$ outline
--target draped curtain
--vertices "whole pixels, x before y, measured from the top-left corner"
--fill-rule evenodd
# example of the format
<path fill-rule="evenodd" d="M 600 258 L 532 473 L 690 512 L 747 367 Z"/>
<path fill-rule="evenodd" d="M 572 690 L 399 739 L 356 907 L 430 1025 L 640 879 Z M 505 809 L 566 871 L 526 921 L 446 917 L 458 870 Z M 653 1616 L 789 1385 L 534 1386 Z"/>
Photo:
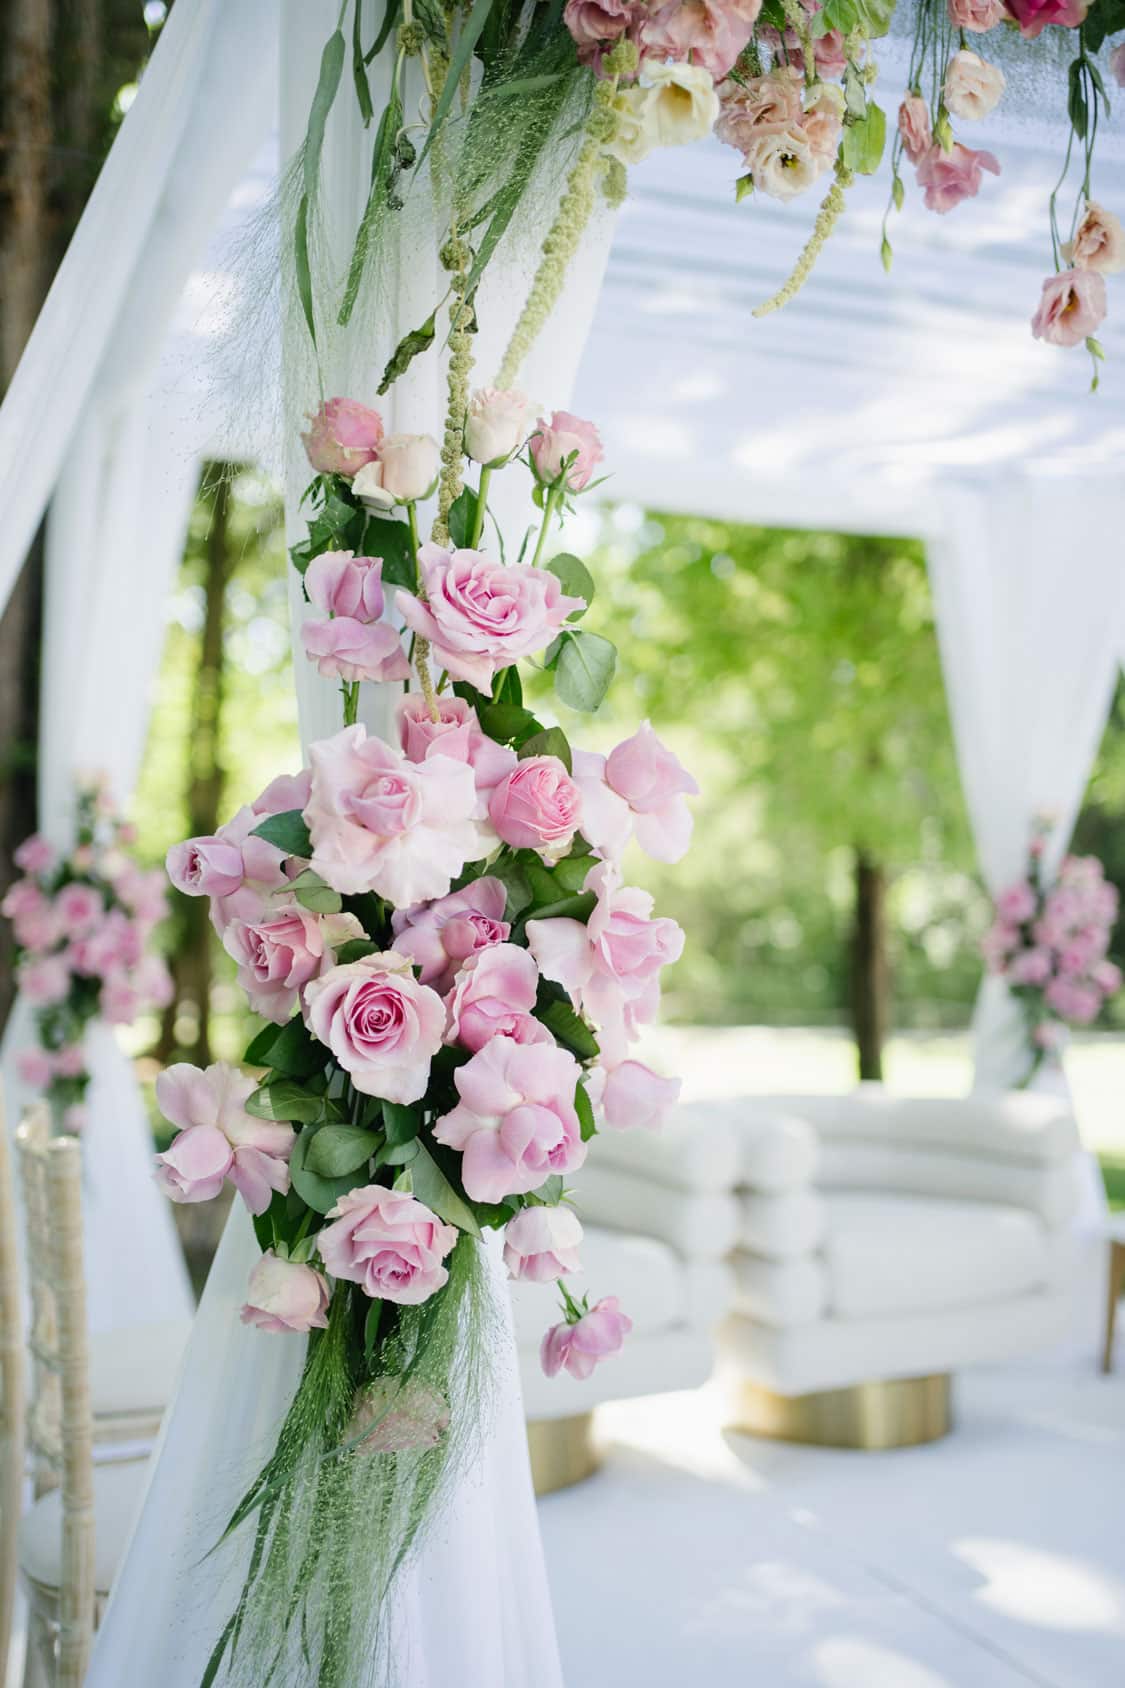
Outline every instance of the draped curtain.
<path fill-rule="evenodd" d="M 984 881 L 992 895 L 1023 875 L 1033 816 L 1046 809 L 1057 817 L 1044 862 L 1048 876 L 1056 871 L 1067 849 L 1111 705 L 1125 629 L 1120 536 L 1125 529 L 1125 487 L 1105 481 L 1024 479 L 1016 475 L 995 486 L 950 488 L 944 497 L 942 530 L 928 552 L 941 655 L 962 783 Z M 1020 1009 L 1000 979 L 987 978 L 974 1015 L 976 1090 L 1004 1089 L 1019 1081 L 1029 1062 Z"/>

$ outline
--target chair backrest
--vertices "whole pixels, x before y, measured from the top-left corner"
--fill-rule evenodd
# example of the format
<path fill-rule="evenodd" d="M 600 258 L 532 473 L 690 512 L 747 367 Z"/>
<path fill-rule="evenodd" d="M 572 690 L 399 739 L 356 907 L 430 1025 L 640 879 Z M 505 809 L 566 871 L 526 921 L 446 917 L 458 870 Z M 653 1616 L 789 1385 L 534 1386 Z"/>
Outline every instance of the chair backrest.
<path fill-rule="evenodd" d="M 32 1393 L 28 1432 L 38 1487 L 59 1486 L 63 1527 L 56 1680 L 59 1688 L 78 1688 L 84 1678 L 92 1642 L 95 1610 L 93 1440 L 83 1254 L 81 1149 L 76 1137 L 51 1137 L 45 1105 L 35 1106 L 16 1132 L 25 1208 L 25 1236 L 31 1304 Z"/>
<path fill-rule="evenodd" d="M 12 1158 L 2 1095 L 0 1095 L 0 1672 L 7 1660 L 10 1646 L 18 1564 L 18 1530 L 25 1474 L 24 1433 L 24 1336 Z"/>

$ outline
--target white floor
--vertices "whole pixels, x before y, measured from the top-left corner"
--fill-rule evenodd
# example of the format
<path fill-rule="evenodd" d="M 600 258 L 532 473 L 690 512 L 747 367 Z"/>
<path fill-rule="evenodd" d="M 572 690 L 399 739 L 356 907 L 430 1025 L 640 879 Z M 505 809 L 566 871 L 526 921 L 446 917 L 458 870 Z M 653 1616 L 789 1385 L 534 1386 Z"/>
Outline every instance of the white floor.
<path fill-rule="evenodd" d="M 1012 1366 L 960 1380 L 955 1434 L 926 1448 L 875 1455 L 800 1448 L 723 1436 L 718 1398 L 707 1392 L 618 1405 L 602 1413 L 608 1463 L 592 1481 L 544 1500 L 540 1510 L 569 1688 L 1057 1688 L 1121 1688 L 1125 1683 L 1125 1356 L 1121 1376 L 1102 1380 L 1089 1363 Z"/>

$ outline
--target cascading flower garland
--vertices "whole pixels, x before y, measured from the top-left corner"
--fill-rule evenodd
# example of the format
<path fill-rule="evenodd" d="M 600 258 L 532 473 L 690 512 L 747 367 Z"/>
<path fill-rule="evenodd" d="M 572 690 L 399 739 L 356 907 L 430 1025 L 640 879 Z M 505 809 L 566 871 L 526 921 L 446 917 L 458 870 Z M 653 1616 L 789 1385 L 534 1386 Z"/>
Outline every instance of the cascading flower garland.
<path fill-rule="evenodd" d="M 551 1282 L 576 1269 L 582 1232 L 565 1190 L 597 1128 L 655 1127 L 679 1088 L 629 1055 L 629 1043 L 658 1010 L 661 970 L 680 956 L 684 934 L 621 876 L 620 855 L 631 838 L 659 860 L 678 861 L 690 842 L 692 779 L 647 724 L 606 756 L 583 752 L 526 706 L 517 663 L 537 657 L 568 705 L 596 710 L 614 673 L 613 645 L 581 624 L 595 593 L 586 565 L 551 544 L 556 521 L 591 484 L 603 452 L 594 426 L 565 412 L 537 420 L 522 393 L 485 389 L 470 396 L 455 472 L 466 454 L 479 474 L 446 508 L 447 544 L 419 541 L 418 505 L 448 468 L 432 437 L 386 437 L 379 413 L 349 398 L 323 402 L 303 439 L 314 470 L 308 538 L 292 550 L 314 613 L 301 629 L 307 657 L 341 685 L 343 729 L 311 746 L 306 770 L 276 782 L 216 834 L 173 847 L 167 869 L 181 892 L 210 898 L 212 917 L 254 1011 L 268 1022 L 245 1052 L 260 1081 L 227 1066 L 169 1068 L 157 1082 L 158 1103 L 179 1132 L 157 1164 L 159 1181 L 175 1201 L 207 1200 L 229 1179 L 251 1212 L 262 1251 L 241 1317 L 264 1330 L 308 1334 L 307 1369 L 274 1453 L 230 1523 L 257 1521 L 247 1582 L 206 1681 L 225 1664 L 231 1681 L 360 1682 L 397 1569 L 432 1511 L 452 1461 L 479 1424 L 489 1336 L 476 1257 L 483 1231 L 501 1228 L 511 1276 Z M 583 1376 L 622 1343 L 631 1323 L 611 1296 L 591 1306 L 562 1289 L 563 1319 L 543 1338 L 543 1368 Z M 529 468 L 542 520 L 507 563 L 483 549 L 491 477 L 514 464 Z M 393 743 L 358 722 L 360 686 L 402 679 Z M 381 619 L 392 586 L 404 633 Z"/>
<path fill-rule="evenodd" d="M 1026 876 L 997 895 L 993 923 L 981 946 L 989 970 L 1004 979 L 1025 1013 L 1030 1063 L 1020 1087 L 1029 1085 L 1046 1062 L 1057 1061 L 1065 1045 L 1068 1025 L 1088 1025 L 1096 1019 L 1105 1001 L 1121 988 L 1122 973 L 1106 956 L 1118 909 L 1117 889 L 1105 879 L 1101 863 L 1095 857 L 1065 857 L 1054 881 L 1045 880 L 1042 861 L 1054 822 L 1044 816 L 1036 821 L 1029 847 Z"/>
<path fill-rule="evenodd" d="M 33 1008 L 38 1045 L 18 1053 L 18 1068 L 24 1083 L 46 1095 L 54 1130 L 80 1133 L 86 1120 L 85 1099 L 90 1080 L 84 1043 L 86 1029 L 96 1018 L 115 1025 L 129 1025 L 144 1008 L 163 1008 L 171 998 L 172 983 L 163 958 L 150 946 L 154 930 L 167 914 L 164 874 L 140 868 L 128 853 L 136 833 L 116 812 L 107 789 L 92 783 L 77 790 L 75 846 L 64 856 L 43 836 L 34 835 L 19 845 L 14 860 L 24 875 L 9 888 L 0 910 L 11 922 L 16 945 L 17 982 L 24 998 Z"/>

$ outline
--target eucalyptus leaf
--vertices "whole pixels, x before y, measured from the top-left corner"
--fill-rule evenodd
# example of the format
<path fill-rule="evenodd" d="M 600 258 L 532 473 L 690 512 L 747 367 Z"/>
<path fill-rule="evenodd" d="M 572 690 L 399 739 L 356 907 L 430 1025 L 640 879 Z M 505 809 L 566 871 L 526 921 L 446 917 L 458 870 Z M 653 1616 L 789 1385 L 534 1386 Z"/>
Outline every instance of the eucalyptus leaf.
<path fill-rule="evenodd" d="M 411 1173 L 415 1197 L 440 1218 L 475 1237 L 480 1238 L 480 1227 L 472 1211 L 465 1200 L 454 1188 L 425 1146 L 419 1140 L 417 1155 L 411 1163 Z"/>
<path fill-rule="evenodd" d="M 561 728 L 553 727 L 536 733 L 522 742 L 518 754 L 521 760 L 539 756 L 553 756 L 563 763 L 568 773 L 572 772 L 572 755 L 569 741 Z"/>
<path fill-rule="evenodd" d="M 347 1124 L 328 1124 L 316 1133 L 311 1142 L 305 1160 L 307 1171 L 328 1178 L 340 1177 L 353 1172 L 368 1162 L 376 1152 L 378 1141 L 375 1134 L 358 1126 Z"/>
<path fill-rule="evenodd" d="M 846 125 L 843 132 L 843 152 L 844 162 L 859 174 L 874 174 L 881 161 L 885 145 L 886 129 L 885 112 L 872 101 L 867 108 L 866 116 L 856 122 Z"/>
<path fill-rule="evenodd" d="M 577 631 L 565 633 L 555 669 L 555 688 L 561 700 L 574 709 L 588 713 L 595 712 L 605 697 L 614 676 L 617 654 L 615 646 L 601 635 Z"/>
<path fill-rule="evenodd" d="M 585 607 L 572 612 L 568 620 L 577 621 L 592 604 L 596 589 L 594 580 L 587 567 L 578 557 L 568 553 L 561 553 L 546 564 L 547 569 L 558 578 L 566 595 L 583 599 Z"/>
<path fill-rule="evenodd" d="M 261 837 L 287 855 L 307 859 L 312 855 L 312 846 L 309 831 L 300 810 L 291 810 L 266 817 L 252 832 L 252 836 Z"/>
<path fill-rule="evenodd" d="M 530 736 L 540 731 L 540 725 L 534 714 L 523 706 L 512 703 L 488 703 L 478 705 L 477 712 L 481 727 L 488 735 L 500 743 L 523 742 Z"/>
<path fill-rule="evenodd" d="M 244 1103 L 245 1110 L 256 1117 L 269 1121 L 284 1123 L 306 1123 L 319 1119 L 323 1114 L 325 1105 L 323 1097 L 312 1094 L 298 1083 L 287 1078 L 260 1086 Z"/>
<path fill-rule="evenodd" d="M 299 1079 L 307 1078 L 324 1067 L 329 1057 L 327 1050 L 310 1034 L 299 1013 L 283 1027 L 269 1025 L 256 1037 L 246 1051 L 244 1059 L 250 1065 L 267 1066 L 290 1078 Z"/>
<path fill-rule="evenodd" d="M 382 1107 L 384 1127 L 388 1143 L 399 1145 L 404 1144 L 416 1138 L 421 1124 L 421 1113 L 419 1107 L 384 1101 Z"/>
<path fill-rule="evenodd" d="M 552 1174 L 532 1193 L 541 1205 L 556 1206 L 561 1201 L 564 1191 L 564 1178 L 558 1174 Z"/>
<path fill-rule="evenodd" d="M 584 924 L 589 918 L 597 904 L 597 897 L 593 891 L 564 896 L 547 904 L 537 905 L 529 913 L 528 918 L 538 919 L 567 918 L 574 919 Z"/>
<path fill-rule="evenodd" d="M 343 905 L 341 895 L 327 884 L 322 878 L 311 869 L 306 869 L 287 884 L 287 889 L 295 895 L 298 902 L 312 912 L 329 914 L 338 913 Z"/>
<path fill-rule="evenodd" d="M 302 1130 L 293 1147 L 289 1163 L 292 1186 L 305 1203 L 317 1213 L 326 1214 L 335 1206 L 338 1200 L 357 1185 L 353 1174 L 331 1178 L 325 1177 L 310 1169 L 305 1162 L 316 1136 L 328 1126 L 309 1125 Z"/>
<path fill-rule="evenodd" d="M 367 939 L 352 939 L 339 946 L 335 952 L 337 965 L 346 965 L 363 959 L 378 952 L 379 945 Z"/>
<path fill-rule="evenodd" d="M 417 1138 L 406 1142 L 394 1144 L 388 1142 L 381 1147 L 376 1156 L 376 1165 L 408 1166 L 415 1160 L 420 1146 Z"/>

